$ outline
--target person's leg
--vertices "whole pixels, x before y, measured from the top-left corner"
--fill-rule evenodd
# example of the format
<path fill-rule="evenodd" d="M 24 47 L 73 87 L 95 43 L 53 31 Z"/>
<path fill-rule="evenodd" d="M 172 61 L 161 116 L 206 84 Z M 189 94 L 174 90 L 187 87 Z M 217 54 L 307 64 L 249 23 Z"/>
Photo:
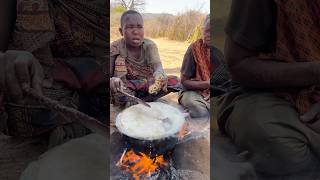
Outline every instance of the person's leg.
<path fill-rule="evenodd" d="M 201 95 L 194 91 L 186 91 L 182 92 L 179 98 L 179 101 L 182 106 L 189 111 L 191 117 L 194 118 L 198 118 L 202 117 L 207 116 L 209 115 L 209 111 L 210 107 L 209 103 L 205 101 Z"/>
<path fill-rule="evenodd" d="M 224 126 L 227 133 L 232 139 L 237 146 L 244 150 L 248 151 L 250 161 L 253 163 L 257 171 L 271 175 L 284 175 L 294 173 L 305 170 L 312 170 L 319 161 L 314 152 L 320 151 L 319 143 L 320 141 L 320 135 L 313 132 L 300 121 L 298 114 L 292 105 L 287 101 L 270 93 L 246 93 L 236 97 L 229 105 L 220 110 L 219 118 L 226 118 L 227 123 Z"/>

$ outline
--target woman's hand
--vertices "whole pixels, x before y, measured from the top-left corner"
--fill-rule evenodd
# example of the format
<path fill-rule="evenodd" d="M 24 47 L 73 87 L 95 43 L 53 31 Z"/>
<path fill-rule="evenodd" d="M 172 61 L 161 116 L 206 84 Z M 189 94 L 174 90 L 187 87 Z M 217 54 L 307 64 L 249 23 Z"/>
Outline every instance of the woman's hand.
<path fill-rule="evenodd" d="M 39 62 L 31 53 L 24 51 L 17 51 L 11 50 L 0 55 L 0 72 L 1 70 L 0 79 L 0 84 L 1 90 L 15 102 L 21 102 L 24 98 L 23 88 L 32 88 L 41 95 L 42 93 L 42 84 L 44 77 L 43 71 L 41 66 Z"/>
<path fill-rule="evenodd" d="M 118 92 L 119 90 L 123 91 L 123 82 L 120 78 L 116 77 L 112 77 L 111 79 L 110 77 L 110 88 L 112 91 L 113 92 Z"/>

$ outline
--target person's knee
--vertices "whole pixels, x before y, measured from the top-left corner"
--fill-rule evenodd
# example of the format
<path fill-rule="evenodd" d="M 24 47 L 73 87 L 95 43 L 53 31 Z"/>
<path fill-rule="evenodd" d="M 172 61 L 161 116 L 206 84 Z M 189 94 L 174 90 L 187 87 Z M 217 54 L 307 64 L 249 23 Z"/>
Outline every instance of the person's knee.
<path fill-rule="evenodd" d="M 185 92 L 183 92 L 179 100 L 179 103 L 183 106 L 185 107 L 192 103 L 194 101 L 194 97 L 192 96 L 194 96 L 193 92 L 187 91 Z"/>
<path fill-rule="evenodd" d="M 265 151 L 261 150 L 258 152 L 253 154 L 252 161 L 256 167 L 257 171 L 268 174 L 273 175 L 286 175 L 298 173 L 304 171 L 311 170 L 312 168 L 317 166 L 318 162 L 317 158 L 315 156 L 308 145 L 296 139 L 279 138 L 270 139 L 266 141 L 265 145 L 260 147 L 265 149 Z"/>
<path fill-rule="evenodd" d="M 254 121 L 250 121 L 252 125 L 237 127 L 242 129 L 241 133 L 237 133 L 235 140 L 237 144 L 246 149 L 249 153 L 250 160 L 254 165 L 257 171 L 260 172 L 272 175 L 287 175 L 293 173 L 297 173 L 308 169 L 315 165 L 317 159 L 306 142 L 298 135 L 293 133 L 291 135 L 290 130 L 284 128 L 280 131 L 284 132 L 287 131 L 287 136 L 283 136 L 282 134 L 278 134 L 279 129 L 275 130 L 270 127 L 270 128 L 266 125 L 258 124 L 260 123 Z"/>
<path fill-rule="evenodd" d="M 209 116 L 209 112 L 206 107 L 202 107 L 204 106 L 198 104 L 198 105 L 189 106 L 188 109 L 189 113 L 192 118 L 199 118 L 207 116 Z"/>
<path fill-rule="evenodd" d="M 192 118 L 198 118 L 202 117 L 209 116 L 209 111 L 205 103 L 200 101 L 202 100 L 198 97 L 195 97 L 198 95 L 194 93 L 196 92 L 184 92 L 180 100 L 181 105 L 185 107 L 184 108 L 188 110 L 189 113 Z"/>
<path fill-rule="evenodd" d="M 198 101 L 184 101 L 183 105 L 185 109 L 187 109 L 188 112 L 192 118 L 198 118 L 202 117 L 209 116 L 209 112 L 205 105 L 202 103 Z"/>

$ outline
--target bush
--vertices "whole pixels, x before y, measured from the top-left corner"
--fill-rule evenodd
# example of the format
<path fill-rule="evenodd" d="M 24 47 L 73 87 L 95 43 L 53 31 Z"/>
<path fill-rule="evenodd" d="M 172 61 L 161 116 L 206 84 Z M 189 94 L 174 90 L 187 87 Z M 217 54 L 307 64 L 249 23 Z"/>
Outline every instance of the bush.
<path fill-rule="evenodd" d="M 192 43 L 201 38 L 202 36 L 201 29 L 201 25 L 197 25 L 194 30 L 192 34 L 188 37 L 187 41 L 188 43 Z"/>
<path fill-rule="evenodd" d="M 201 25 L 206 15 L 198 11 L 190 10 L 183 13 L 179 14 L 175 16 L 168 14 L 143 14 L 144 20 L 144 24 L 145 36 L 153 38 L 167 38 L 171 40 L 186 41 L 190 43 L 193 42 L 201 37 Z M 110 34 L 111 40 L 114 40 L 120 37 L 118 30 L 120 22 L 121 13 L 111 13 L 110 24 Z"/>
<path fill-rule="evenodd" d="M 147 20 L 145 22 L 145 32 L 147 36 L 155 38 L 161 37 L 165 37 L 172 40 L 184 41 L 193 42 L 195 38 L 197 38 L 201 37 L 201 33 L 200 29 L 201 23 L 204 19 L 205 15 L 198 11 L 195 11 L 191 10 L 184 13 L 173 16 L 163 15 L 153 19 Z M 148 27 L 153 27 L 151 28 Z"/>
<path fill-rule="evenodd" d="M 115 7 L 111 9 L 111 14 L 121 14 L 127 10 L 122 6 L 115 6 Z"/>

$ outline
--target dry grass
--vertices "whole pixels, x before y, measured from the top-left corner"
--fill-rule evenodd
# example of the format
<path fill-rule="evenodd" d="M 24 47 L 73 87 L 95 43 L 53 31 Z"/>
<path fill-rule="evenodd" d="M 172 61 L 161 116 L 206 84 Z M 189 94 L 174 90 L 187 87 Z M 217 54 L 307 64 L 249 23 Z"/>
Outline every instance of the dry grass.
<path fill-rule="evenodd" d="M 162 64 L 166 73 L 169 75 L 173 75 L 180 76 L 180 70 L 182 63 L 184 55 L 189 45 L 189 43 L 171 40 L 161 38 L 157 39 L 151 39 L 157 44 Z"/>

